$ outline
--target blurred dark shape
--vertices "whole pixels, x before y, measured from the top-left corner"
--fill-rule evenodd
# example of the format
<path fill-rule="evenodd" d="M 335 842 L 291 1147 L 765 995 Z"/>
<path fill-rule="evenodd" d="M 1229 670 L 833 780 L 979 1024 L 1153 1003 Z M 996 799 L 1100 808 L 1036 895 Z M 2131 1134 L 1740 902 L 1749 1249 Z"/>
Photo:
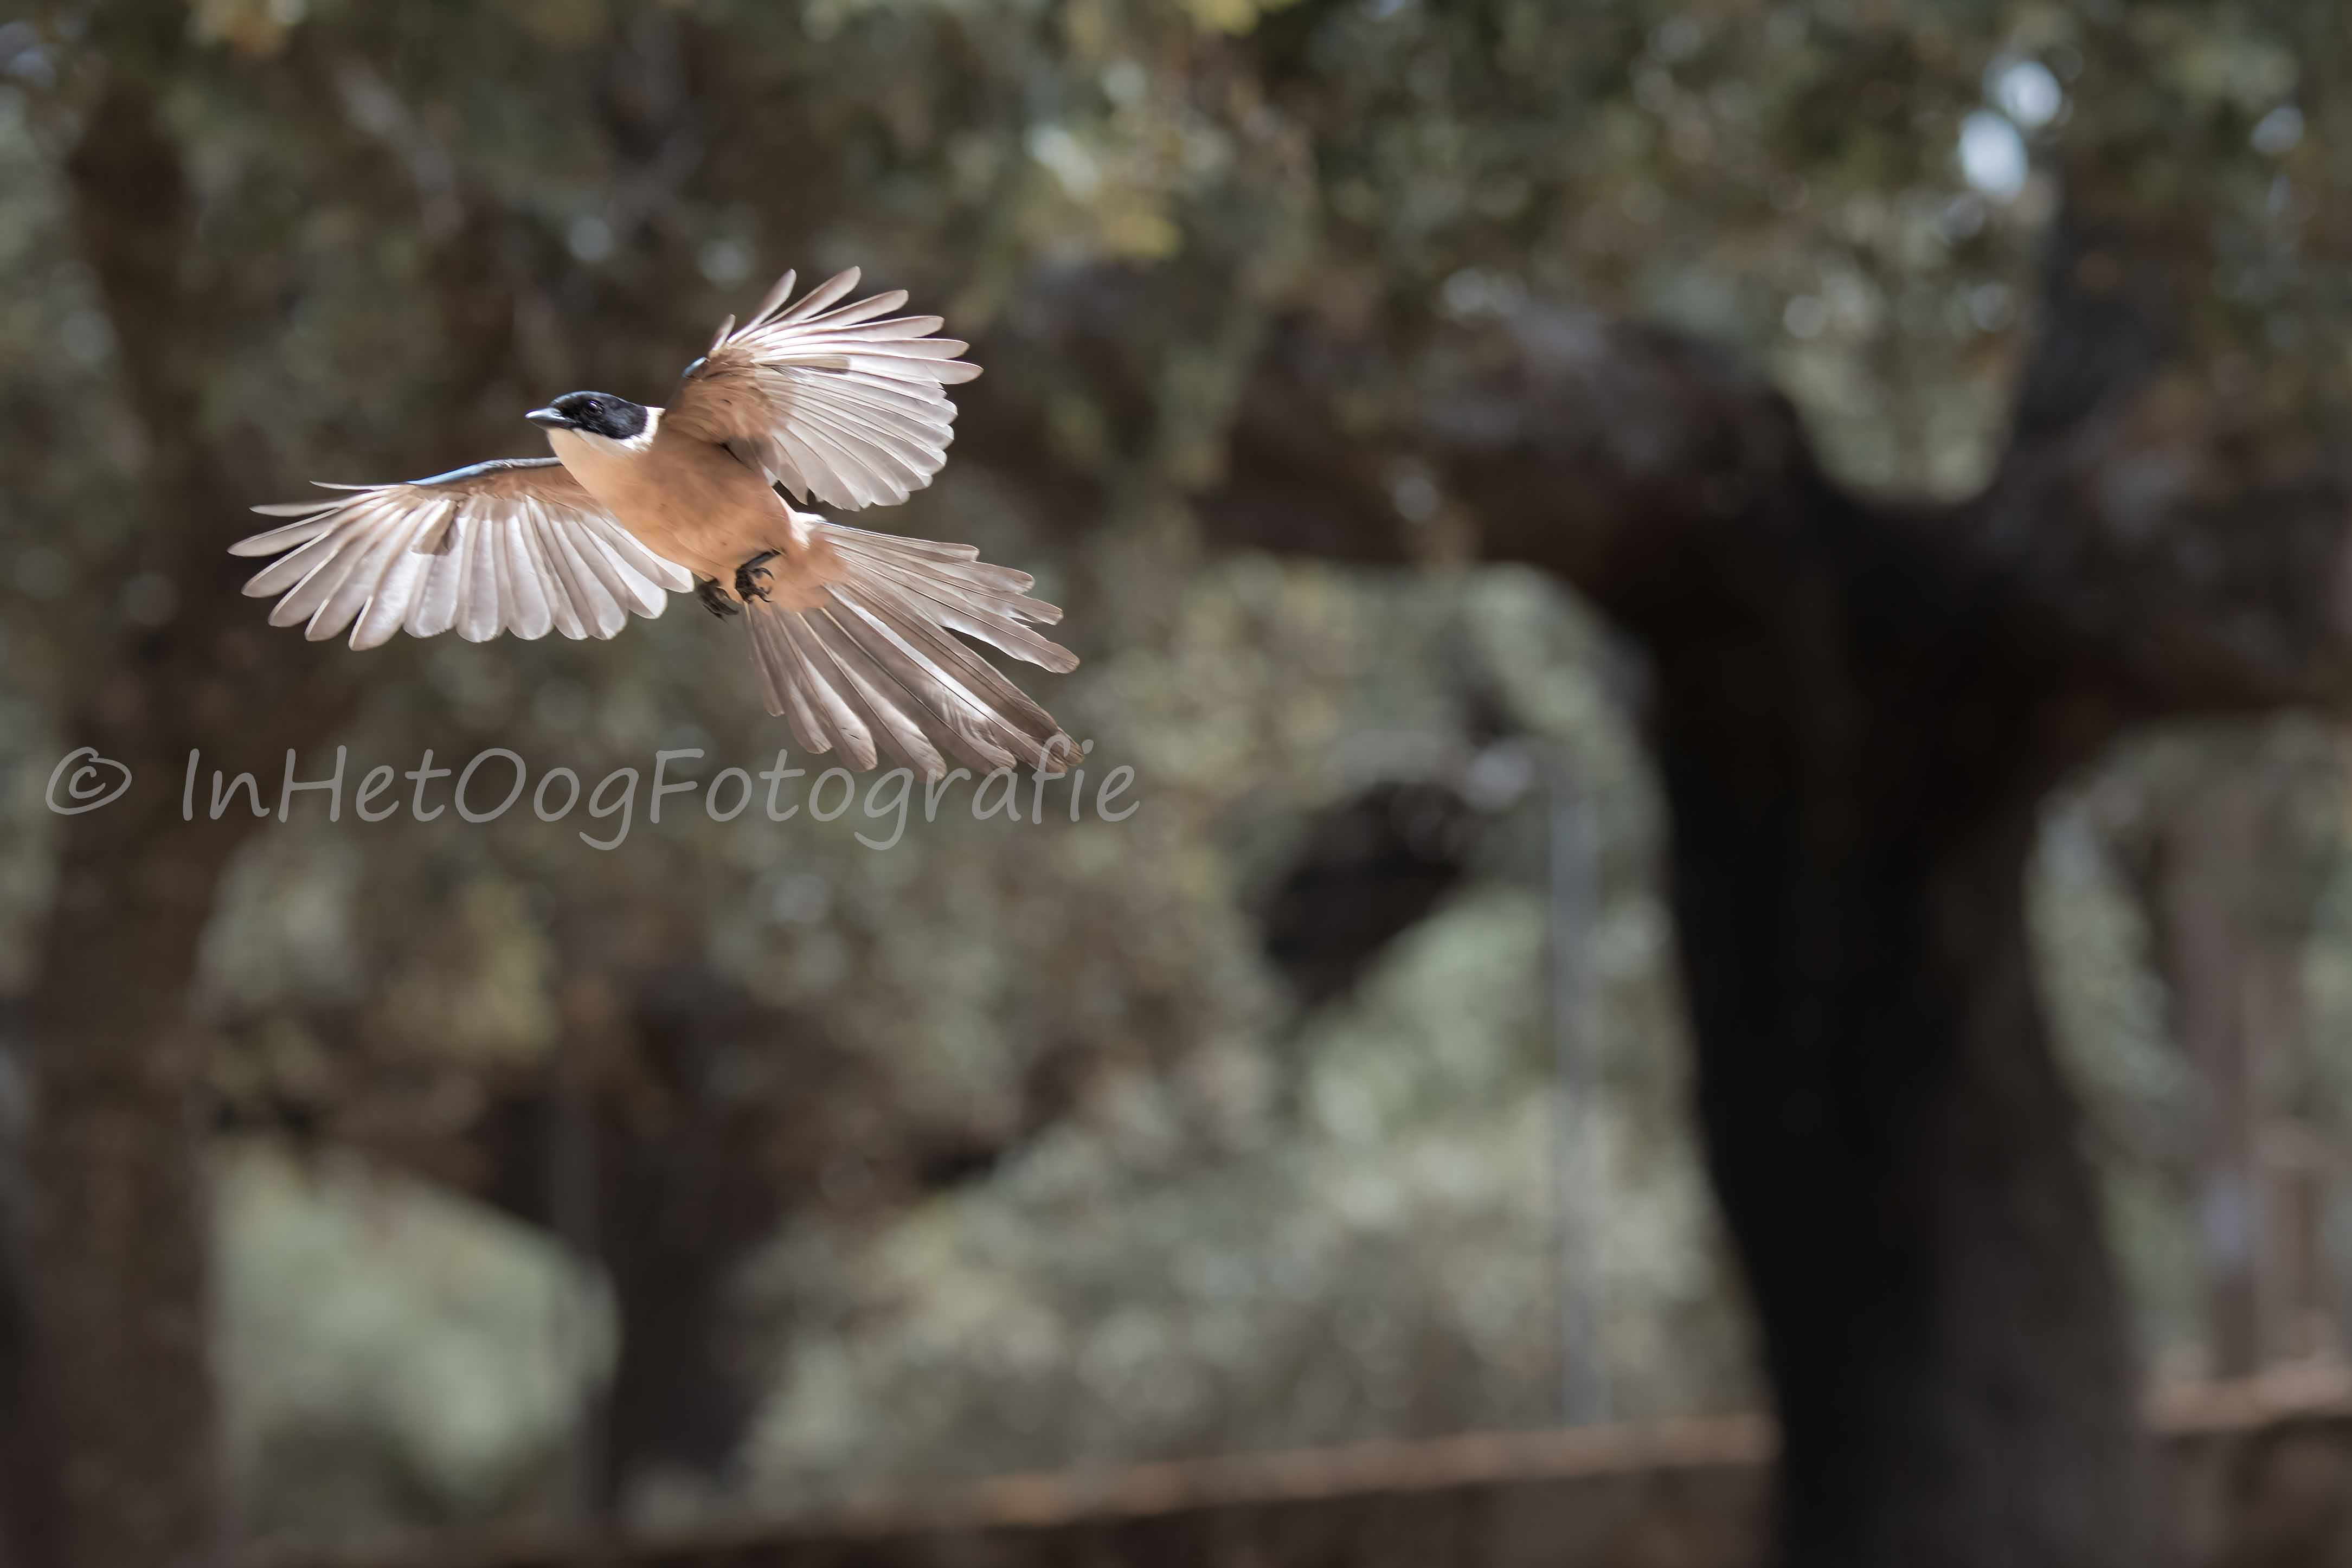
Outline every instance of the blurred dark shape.
<path fill-rule="evenodd" d="M 1287 869 L 1263 900 L 1263 949 L 1310 1008 L 1344 994 L 1389 942 L 1422 920 L 1462 880 L 1476 826 L 1476 815 L 1455 790 L 1444 783 L 1388 781 L 1314 814 Z"/>
<path fill-rule="evenodd" d="M 52 1407 L 43 1372 L 29 1230 L 34 1202 L 26 1148 L 32 1109 L 27 1100 L 26 1017 L 13 998 L 0 997 L 0 1563 L 40 1563 L 54 1560 L 61 1542 L 56 1500 L 58 1435 L 45 1419 Z"/>

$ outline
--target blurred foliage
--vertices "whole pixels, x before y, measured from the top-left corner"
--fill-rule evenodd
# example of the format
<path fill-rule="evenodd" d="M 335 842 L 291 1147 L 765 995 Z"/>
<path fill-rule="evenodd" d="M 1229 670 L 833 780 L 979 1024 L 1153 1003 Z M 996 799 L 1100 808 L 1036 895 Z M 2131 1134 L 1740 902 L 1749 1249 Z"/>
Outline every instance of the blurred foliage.
<path fill-rule="evenodd" d="M 229 1454 L 258 1513 L 247 1526 L 264 1531 L 348 1532 L 356 1523 L 429 1525 L 553 1509 L 562 1497 L 561 1466 L 581 1386 L 610 1360 L 610 1314 L 592 1278 L 541 1233 L 488 1218 L 432 1188 L 372 1173 L 348 1157 L 299 1164 L 266 1144 L 236 1143 L 222 1151 L 222 1353 L 231 1394 Z"/>
<path fill-rule="evenodd" d="M 1027 680 L 1143 804 L 1126 822 L 974 822 L 969 784 L 885 852 L 857 843 L 863 820 L 711 823 L 689 795 L 603 854 L 569 821 L 326 823 L 315 795 L 257 833 L 220 895 L 200 994 L 226 1119 L 293 1128 L 311 1173 L 250 1150 L 226 1161 L 226 1352 L 251 1517 L 310 1531 L 492 1516 L 546 1505 L 575 1366 L 520 1353 L 565 1274 L 543 1246 L 318 1152 L 343 1141 L 402 1151 L 442 1173 L 503 1093 L 590 1049 L 646 974 L 683 964 L 793 1020 L 753 1087 L 786 1212 L 740 1293 L 765 1352 L 752 1481 L 787 1498 L 1003 1468 L 1551 1420 L 1558 1265 L 1548 1191 L 1541 814 L 1525 795 L 1482 798 L 1470 883 L 1334 1004 L 1302 1014 L 1260 952 L 1251 902 L 1315 809 L 1382 780 L 1470 779 L 1493 724 L 1578 770 L 1603 833 L 1591 1026 L 1603 1061 L 1603 1333 L 1621 1409 L 1645 1415 L 1747 1401 L 1741 1329 L 1689 1150 L 1656 806 L 1627 723 L 1640 682 L 1561 591 L 1513 572 L 1442 568 L 1401 577 L 1201 551 L 1185 498 L 1216 477 L 1242 371 L 1280 312 L 1429 343 L 1529 296 L 1685 327 L 1770 370 L 1843 479 L 1949 496 L 1981 484 L 1998 458 L 2057 185 L 2180 214 L 2183 256 L 2212 270 L 2191 353 L 2252 416 L 2302 421 L 2343 400 L 2341 255 L 2352 123 L 2336 6 L 2267 5 L 1345 0 L 678 0 L 658 5 L 194 0 L 194 56 L 166 100 L 198 191 L 206 431 L 259 500 L 536 448 L 519 412 L 575 384 L 650 398 L 774 269 L 855 266 L 945 313 L 1000 372 L 966 394 L 1043 409 L 1056 471 L 1028 471 L 974 444 L 887 527 L 970 542 L 1037 574 L 1087 664 L 1065 681 Z M 78 250 L 60 164 L 108 69 L 81 6 L 0 24 L 0 991 L 19 990 L 49 891 L 45 784 L 61 709 L 99 638 L 173 616 L 176 584 L 142 569 L 126 521 L 144 438 L 121 393 L 125 358 Z M 346 734 L 351 775 L 499 746 L 586 779 L 698 746 L 690 777 L 765 765 L 786 736 L 761 715 L 736 636 L 684 606 L 606 645 L 401 643 L 363 658 L 258 632 L 252 658 L 351 660 L 364 700 Z M 2162 1345 L 2195 1337 L 2179 1126 L 2186 1086 L 2103 798 L 2158 764 L 2136 753 L 2054 819 L 2035 895 L 2060 1027 L 2085 1074 L 2125 1245 Z M 2338 1129 L 2352 1016 L 2352 885 L 2316 833 L 2312 1102 Z M 1124 335 L 1142 405 L 1025 344 L 1090 266 L 1142 279 Z M 866 1065 L 884 1089 L 843 1129 L 794 1080 L 820 1055 Z M 963 1180 L 872 1184 L 896 1151 L 926 1141 L 991 1151 Z M 1108 503 L 1075 527 L 1054 499 L 1063 474 L 1100 479 Z M 1350 388 L 1361 429 L 1412 386 Z M 503 371 L 458 385 L 449 366 L 488 342 Z M 275 786 L 278 758 L 215 761 Z"/>

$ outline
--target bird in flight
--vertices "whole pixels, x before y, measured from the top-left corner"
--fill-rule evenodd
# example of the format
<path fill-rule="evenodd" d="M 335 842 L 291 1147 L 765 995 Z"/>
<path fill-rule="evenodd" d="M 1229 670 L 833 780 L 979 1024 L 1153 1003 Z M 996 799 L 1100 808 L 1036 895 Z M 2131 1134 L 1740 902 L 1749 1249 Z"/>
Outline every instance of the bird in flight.
<path fill-rule="evenodd" d="M 1077 751 L 1047 713 L 953 633 L 1058 673 L 1076 668 L 1077 657 L 1030 628 L 1059 621 L 1060 609 L 1028 595 L 1030 574 L 979 562 L 977 549 L 845 527 L 794 503 L 855 509 L 903 502 L 942 467 L 955 410 L 944 389 L 980 374 L 936 316 L 898 316 L 902 289 L 843 304 L 860 279 L 851 268 L 792 301 L 795 275 L 787 271 L 741 328 L 730 317 L 663 409 L 601 392 L 572 392 L 525 416 L 547 430 L 552 457 L 498 459 L 404 484 L 327 486 L 337 497 L 253 509 L 294 521 L 230 546 L 238 556 L 278 555 L 247 584 L 248 596 L 282 595 L 268 618 L 320 641 L 350 628 L 353 649 L 455 629 L 464 639 L 614 637 L 635 614 L 659 616 L 670 593 L 694 589 L 713 614 L 748 621 L 751 656 L 771 714 L 784 716 L 801 746 L 869 770 L 886 754 L 933 778 L 946 772 L 943 752 L 989 770 L 1022 763 L 1053 774 Z"/>

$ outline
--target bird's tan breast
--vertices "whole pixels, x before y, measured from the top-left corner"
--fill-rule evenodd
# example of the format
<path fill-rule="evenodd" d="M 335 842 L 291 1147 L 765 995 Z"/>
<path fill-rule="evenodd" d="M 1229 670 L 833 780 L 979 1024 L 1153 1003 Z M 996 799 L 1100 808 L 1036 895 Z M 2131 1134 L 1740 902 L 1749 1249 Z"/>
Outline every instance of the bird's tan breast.
<path fill-rule="evenodd" d="M 741 463 L 722 447 L 656 428 L 650 441 L 635 447 L 567 430 L 550 431 L 551 447 L 571 473 L 633 534 L 657 553 L 707 577 L 729 583 L 736 567 L 762 551 L 790 548 L 793 531 L 785 508 L 758 471 Z"/>

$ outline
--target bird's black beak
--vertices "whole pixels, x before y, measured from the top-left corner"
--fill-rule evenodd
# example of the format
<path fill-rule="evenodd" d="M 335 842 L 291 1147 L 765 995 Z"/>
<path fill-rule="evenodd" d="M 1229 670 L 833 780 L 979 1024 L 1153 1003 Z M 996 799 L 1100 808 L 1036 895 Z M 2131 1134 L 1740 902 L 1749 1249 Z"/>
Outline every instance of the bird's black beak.
<path fill-rule="evenodd" d="M 530 422 L 548 428 L 570 428 L 573 422 L 561 412 L 551 407 L 542 407 L 527 412 L 524 417 Z"/>

